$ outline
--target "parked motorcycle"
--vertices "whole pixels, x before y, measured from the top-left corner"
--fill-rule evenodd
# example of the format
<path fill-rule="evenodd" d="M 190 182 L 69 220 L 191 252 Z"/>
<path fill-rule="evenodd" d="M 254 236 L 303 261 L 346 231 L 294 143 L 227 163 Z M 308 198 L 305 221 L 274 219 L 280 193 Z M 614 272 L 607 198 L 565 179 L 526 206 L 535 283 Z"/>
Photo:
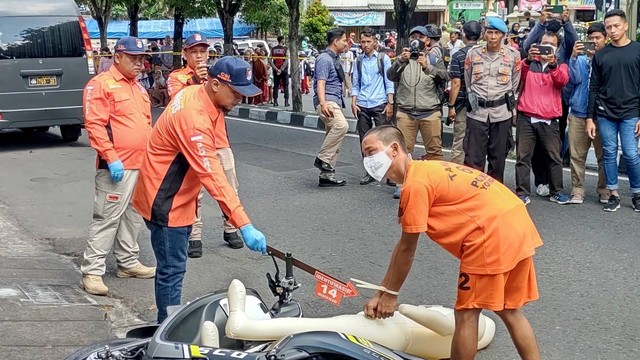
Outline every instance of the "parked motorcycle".
<path fill-rule="evenodd" d="M 441 307 L 421 307 L 403 304 L 392 318 L 382 320 L 366 318 L 362 313 L 315 319 L 302 317 L 303 313 L 300 305 L 291 295 L 299 286 L 293 274 L 294 259 L 288 252 L 284 257 L 286 267 L 285 276 L 281 278 L 277 262 L 272 254 L 276 271 L 273 277 L 267 272 L 267 278 L 270 290 L 277 299 L 269 309 L 255 290 L 246 288 L 239 280 L 234 280 L 226 291 L 218 291 L 199 298 L 180 306 L 169 309 L 170 315 L 162 324 L 139 327 L 128 332 L 125 339 L 118 339 L 100 343 L 81 349 L 69 356 L 67 360 L 108 360 L 229 359 L 282 360 L 312 359 L 316 360 L 331 359 L 350 360 L 362 359 L 415 360 L 421 358 L 449 358 L 453 328 L 453 310 Z M 488 317 L 480 316 L 478 350 L 485 347 L 492 341 L 495 331 L 495 323 Z"/>

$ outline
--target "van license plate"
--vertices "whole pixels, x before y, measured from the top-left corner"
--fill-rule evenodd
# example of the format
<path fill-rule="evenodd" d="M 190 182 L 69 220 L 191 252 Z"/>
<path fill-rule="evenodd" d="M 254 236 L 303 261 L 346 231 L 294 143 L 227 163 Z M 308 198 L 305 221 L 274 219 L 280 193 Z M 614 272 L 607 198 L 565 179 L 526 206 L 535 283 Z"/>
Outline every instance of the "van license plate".
<path fill-rule="evenodd" d="M 56 86 L 57 84 L 57 77 L 55 76 L 31 76 L 33 77 L 29 77 L 29 85 L 32 86 Z"/>

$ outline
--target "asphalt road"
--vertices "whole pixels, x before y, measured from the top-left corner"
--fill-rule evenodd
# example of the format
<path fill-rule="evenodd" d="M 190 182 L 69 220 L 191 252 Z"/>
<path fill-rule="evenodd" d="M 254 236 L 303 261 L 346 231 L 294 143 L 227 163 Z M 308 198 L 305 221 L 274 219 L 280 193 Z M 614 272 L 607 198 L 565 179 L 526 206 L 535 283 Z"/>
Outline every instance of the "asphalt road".
<path fill-rule="evenodd" d="M 241 198 L 256 227 L 267 234 L 269 243 L 341 279 L 356 278 L 372 282 L 381 281 L 400 229 L 396 223 L 397 201 L 391 198 L 393 189 L 385 185 L 359 186 L 357 182 L 363 174 L 357 139 L 351 136 L 345 140 L 338 167 L 338 176 L 347 178 L 349 185 L 341 188 L 318 188 L 313 159 L 322 141 L 323 132 L 229 119 L 228 128 L 236 159 Z M 526 307 L 525 313 L 533 324 L 545 359 L 640 359 L 640 318 L 637 314 L 640 247 L 638 242 L 638 214 L 631 209 L 627 182 L 623 180 L 623 208 L 616 213 L 605 213 L 596 201 L 594 177 L 589 177 L 586 204 L 560 206 L 534 195 L 529 210 L 545 242 L 535 257 L 541 300 Z M 55 130 L 45 134 L 30 136 L 19 133 L 0 133 L 0 198 L 23 227 L 41 239 L 51 241 L 57 252 L 76 257 L 83 252 L 92 211 L 94 154 L 84 137 L 76 144 L 61 144 Z M 225 287 L 235 278 L 256 289 L 271 303 L 264 272 L 273 271 L 271 260 L 245 250 L 231 250 L 223 244 L 220 211 L 210 198 L 205 197 L 204 258 L 189 261 L 183 296 L 183 301 Z M 423 235 L 412 271 L 400 295 L 403 303 L 453 305 L 457 278 L 457 261 Z M 152 280 L 116 279 L 114 262 L 110 257 L 105 281 L 113 295 L 149 321 L 155 318 Z M 327 316 L 360 311 L 368 293 L 364 291 L 360 297 L 344 299 L 339 309 L 313 296 L 314 282 L 311 276 L 299 271 L 295 275 L 304 286 L 294 294 L 302 303 L 307 316 Z M 477 359 L 516 359 L 517 355 L 504 326 L 498 321 L 497 334 L 492 344 L 478 355 Z M 148 232 L 144 229 L 139 238 L 143 262 L 153 264 Z M 513 187 L 513 164 L 509 164 L 506 178 Z M 565 184 L 570 185 L 569 174 L 565 172 Z"/>

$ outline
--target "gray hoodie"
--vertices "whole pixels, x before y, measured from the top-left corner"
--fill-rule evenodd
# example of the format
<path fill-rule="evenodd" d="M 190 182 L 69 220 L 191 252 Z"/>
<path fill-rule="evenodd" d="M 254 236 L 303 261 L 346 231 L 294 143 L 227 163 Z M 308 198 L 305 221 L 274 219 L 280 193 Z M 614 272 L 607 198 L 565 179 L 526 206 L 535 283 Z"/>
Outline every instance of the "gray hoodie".
<path fill-rule="evenodd" d="M 396 101 L 400 110 L 407 113 L 415 115 L 431 111 L 439 110 L 441 107 L 441 102 L 436 87 L 437 82 L 445 85 L 449 78 L 446 68 L 442 59 L 436 59 L 435 66 L 428 62 L 427 68 L 423 70 L 420 64 L 415 60 L 411 59 L 407 62 L 403 62 L 398 59 L 393 64 L 387 73 L 389 80 L 398 83 L 396 97 Z"/>

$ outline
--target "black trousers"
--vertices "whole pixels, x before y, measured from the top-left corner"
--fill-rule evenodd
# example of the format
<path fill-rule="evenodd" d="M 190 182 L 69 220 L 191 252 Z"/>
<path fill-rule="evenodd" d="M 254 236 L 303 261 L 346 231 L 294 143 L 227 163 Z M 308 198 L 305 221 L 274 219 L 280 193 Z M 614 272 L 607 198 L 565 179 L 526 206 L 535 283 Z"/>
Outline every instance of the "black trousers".
<path fill-rule="evenodd" d="M 536 146 L 534 152 L 531 164 L 534 177 L 534 183 L 536 187 L 542 184 L 544 185 L 548 185 L 550 181 L 550 177 L 548 165 L 550 161 L 548 158 L 546 150 L 541 146 Z M 559 139 L 561 148 L 562 150 L 562 145 L 565 139 L 565 133 L 567 126 L 567 121 L 569 109 L 569 105 L 565 103 L 564 98 L 562 101 L 563 113 L 561 117 L 557 119 L 559 124 Z M 565 154 L 565 158 L 569 156 L 569 154 Z"/>
<path fill-rule="evenodd" d="M 280 88 L 281 83 L 284 87 L 284 98 L 287 103 L 289 99 L 289 81 L 288 72 L 286 71 L 279 74 L 278 76 L 275 72 L 273 75 L 274 78 L 273 95 L 274 102 L 278 102 L 277 101 Z"/>
<path fill-rule="evenodd" d="M 372 128 L 374 123 L 376 127 L 387 124 L 390 122 L 386 115 L 385 108 L 387 104 L 385 103 L 378 106 L 372 108 L 368 108 L 360 107 L 360 111 L 358 112 L 357 117 L 356 129 L 358 133 L 361 145 L 365 134 Z"/>
<path fill-rule="evenodd" d="M 512 143 L 512 125 L 510 119 L 492 123 L 488 121 L 482 122 L 471 118 L 467 118 L 467 126 L 463 146 L 465 153 L 464 165 L 468 166 L 484 172 L 486 163 L 488 162 L 487 174 L 502 183 L 504 179 L 505 162 Z"/>
<path fill-rule="evenodd" d="M 562 162 L 560 154 L 559 125 L 558 120 L 554 120 L 548 125 L 542 122 L 531 124 L 531 117 L 519 113 L 516 128 L 517 159 L 516 166 L 516 193 L 519 195 L 525 195 L 529 196 L 531 192 L 531 165 L 534 154 L 534 149 L 539 148 L 544 154 L 543 160 L 548 161 L 544 166 L 549 172 L 549 177 L 550 193 L 553 195 L 563 190 L 563 183 Z"/>

